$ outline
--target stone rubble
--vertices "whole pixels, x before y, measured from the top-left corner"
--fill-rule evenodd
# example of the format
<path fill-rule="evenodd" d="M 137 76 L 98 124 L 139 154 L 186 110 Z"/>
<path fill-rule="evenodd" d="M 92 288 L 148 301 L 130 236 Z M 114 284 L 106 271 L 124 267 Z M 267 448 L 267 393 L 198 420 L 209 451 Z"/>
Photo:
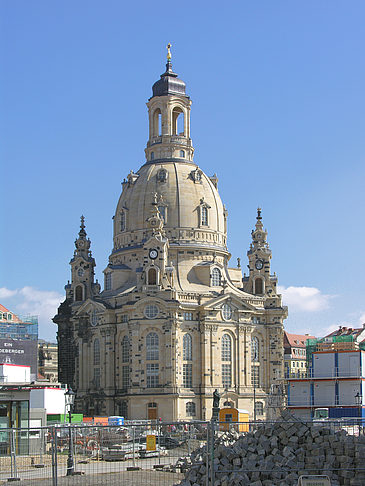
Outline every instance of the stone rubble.
<path fill-rule="evenodd" d="M 305 423 L 296 418 L 289 411 L 284 411 L 279 420 L 273 423 L 264 423 L 258 426 L 255 431 L 242 435 L 235 432 L 226 433 L 214 440 L 214 486 L 292 486 L 297 484 L 300 475 L 309 474 L 324 474 L 330 477 L 332 486 L 365 486 L 365 435 L 351 436 L 344 430 L 333 431 L 329 425 L 317 423 Z M 179 486 L 205 486 L 207 478 L 207 451 L 205 446 L 196 450 L 188 457 L 180 459 L 177 465 L 186 474 Z M 209 451 L 209 462 L 213 452 Z M 208 484 L 212 484 L 210 475 Z"/>

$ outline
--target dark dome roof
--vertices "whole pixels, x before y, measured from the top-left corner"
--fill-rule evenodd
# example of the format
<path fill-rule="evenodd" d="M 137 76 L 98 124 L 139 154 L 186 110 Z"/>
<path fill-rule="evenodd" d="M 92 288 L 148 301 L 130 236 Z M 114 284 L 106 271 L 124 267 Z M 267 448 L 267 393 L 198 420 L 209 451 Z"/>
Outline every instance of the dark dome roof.
<path fill-rule="evenodd" d="M 166 71 L 161 75 L 161 79 L 154 83 L 152 88 L 153 92 L 153 96 L 163 96 L 171 94 L 180 95 L 186 96 L 185 92 L 186 86 L 184 82 L 178 78 L 178 75 L 172 71 L 172 65 L 169 60 L 166 65 Z"/>

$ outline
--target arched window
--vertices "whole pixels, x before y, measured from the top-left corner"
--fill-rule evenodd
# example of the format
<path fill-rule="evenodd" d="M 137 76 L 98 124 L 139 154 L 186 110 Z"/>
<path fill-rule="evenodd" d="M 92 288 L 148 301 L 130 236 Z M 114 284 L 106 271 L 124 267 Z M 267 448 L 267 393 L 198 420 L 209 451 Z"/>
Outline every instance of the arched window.
<path fill-rule="evenodd" d="M 255 362 L 259 362 L 259 341 L 257 337 L 252 337 L 251 344 L 251 360 Z"/>
<path fill-rule="evenodd" d="M 196 416 L 196 404 L 193 402 L 187 402 L 186 405 L 186 415 L 189 416 Z"/>
<path fill-rule="evenodd" d="M 81 287 L 80 285 L 76 287 L 75 292 L 75 301 L 82 301 L 83 299 L 83 292 L 82 285 Z"/>
<path fill-rule="evenodd" d="M 262 278 L 257 278 L 255 281 L 255 289 L 254 293 L 259 295 L 263 294 L 263 282 Z"/>
<path fill-rule="evenodd" d="M 124 210 L 123 209 L 120 215 L 120 231 L 125 231 L 126 227 L 126 215 Z"/>
<path fill-rule="evenodd" d="M 162 132 L 161 129 L 162 124 L 161 121 L 161 111 L 158 107 L 154 112 L 153 117 L 153 136 L 160 136 Z"/>
<path fill-rule="evenodd" d="M 251 385 L 254 387 L 260 386 L 260 365 L 259 358 L 260 360 L 259 351 L 259 341 L 257 337 L 252 337 L 251 342 Z"/>
<path fill-rule="evenodd" d="M 221 342 L 221 349 L 222 371 L 222 383 L 223 387 L 227 388 L 231 387 L 232 381 L 232 371 L 231 367 L 232 355 L 232 342 L 231 337 L 227 334 L 223 334 Z"/>
<path fill-rule="evenodd" d="M 94 366 L 96 366 L 100 365 L 100 343 L 98 339 L 95 339 L 93 345 L 93 362 Z"/>
<path fill-rule="evenodd" d="M 148 285 L 156 285 L 157 281 L 157 273 L 155 268 L 150 268 L 148 271 Z"/>
<path fill-rule="evenodd" d="M 129 363 L 129 357 L 130 345 L 128 336 L 124 336 L 122 340 L 122 363 Z"/>
<path fill-rule="evenodd" d="M 146 360 L 154 360 L 158 361 L 159 359 L 159 338 L 157 334 L 158 333 L 150 332 L 146 337 Z"/>
<path fill-rule="evenodd" d="M 185 151 L 184 150 L 180 150 L 180 157 L 183 158 L 185 157 Z"/>
<path fill-rule="evenodd" d="M 208 226 L 208 208 L 206 206 L 202 206 L 201 209 L 201 225 L 204 226 Z"/>
<path fill-rule="evenodd" d="M 212 271 L 211 278 L 211 285 L 214 286 L 220 286 L 221 284 L 221 273 L 219 269 L 218 268 L 214 268 Z"/>
<path fill-rule="evenodd" d="M 191 361 L 192 359 L 192 338 L 190 334 L 185 334 L 183 338 L 183 360 L 186 361 Z"/>
<path fill-rule="evenodd" d="M 172 128 L 173 132 L 172 135 L 184 135 L 184 114 L 183 110 L 179 107 L 175 107 L 173 110 L 172 115 Z"/>
<path fill-rule="evenodd" d="M 152 150 L 150 157 L 151 160 L 154 160 L 154 153 Z"/>
<path fill-rule="evenodd" d="M 222 361 L 231 361 L 232 357 L 232 347 L 231 338 L 228 334 L 224 334 L 222 337 L 222 347 L 221 352 L 222 350 L 222 356 L 221 354 Z"/>

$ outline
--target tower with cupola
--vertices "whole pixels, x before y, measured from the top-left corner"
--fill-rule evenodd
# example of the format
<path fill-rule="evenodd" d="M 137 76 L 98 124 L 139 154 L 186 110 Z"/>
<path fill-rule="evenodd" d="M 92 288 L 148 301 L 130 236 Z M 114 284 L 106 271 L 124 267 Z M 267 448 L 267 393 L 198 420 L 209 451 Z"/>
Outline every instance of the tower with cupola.
<path fill-rule="evenodd" d="M 90 250 L 91 242 L 87 235 L 85 228 L 85 220 L 84 216 L 81 216 L 80 230 L 77 238 L 75 241 L 75 248 L 73 257 L 70 262 L 71 268 L 71 282 L 66 287 L 66 294 L 68 299 L 75 303 L 79 303 L 98 294 L 100 291 L 100 286 L 98 282 L 94 282 L 95 270 L 95 261 Z"/>

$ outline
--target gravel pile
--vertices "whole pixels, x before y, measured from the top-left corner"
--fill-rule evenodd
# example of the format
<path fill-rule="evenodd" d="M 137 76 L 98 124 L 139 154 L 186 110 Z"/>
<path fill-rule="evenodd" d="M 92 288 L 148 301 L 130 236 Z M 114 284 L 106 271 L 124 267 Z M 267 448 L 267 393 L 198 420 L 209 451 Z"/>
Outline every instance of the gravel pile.
<path fill-rule="evenodd" d="M 235 434 L 225 434 L 216 440 L 214 448 L 214 486 L 291 486 L 296 485 L 299 476 L 305 474 L 325 474 L 330 477 L 332 486 L 365 486 L 365 436 L 357 437 L 349 434 L 344 430 L 335 431 L 322 424 L 308 424 L 296 419 L 290 412 L 285 411 L 277 422 L 269 424 L 262 424 L 254 432 L 239 436 Z M 179 486 L 205 486 L 207 473 L 206 464 L 206 447 L 195 450 L 191 456 L 180 461 L 181 470 L 186 472 L 185 477 Z"/>

